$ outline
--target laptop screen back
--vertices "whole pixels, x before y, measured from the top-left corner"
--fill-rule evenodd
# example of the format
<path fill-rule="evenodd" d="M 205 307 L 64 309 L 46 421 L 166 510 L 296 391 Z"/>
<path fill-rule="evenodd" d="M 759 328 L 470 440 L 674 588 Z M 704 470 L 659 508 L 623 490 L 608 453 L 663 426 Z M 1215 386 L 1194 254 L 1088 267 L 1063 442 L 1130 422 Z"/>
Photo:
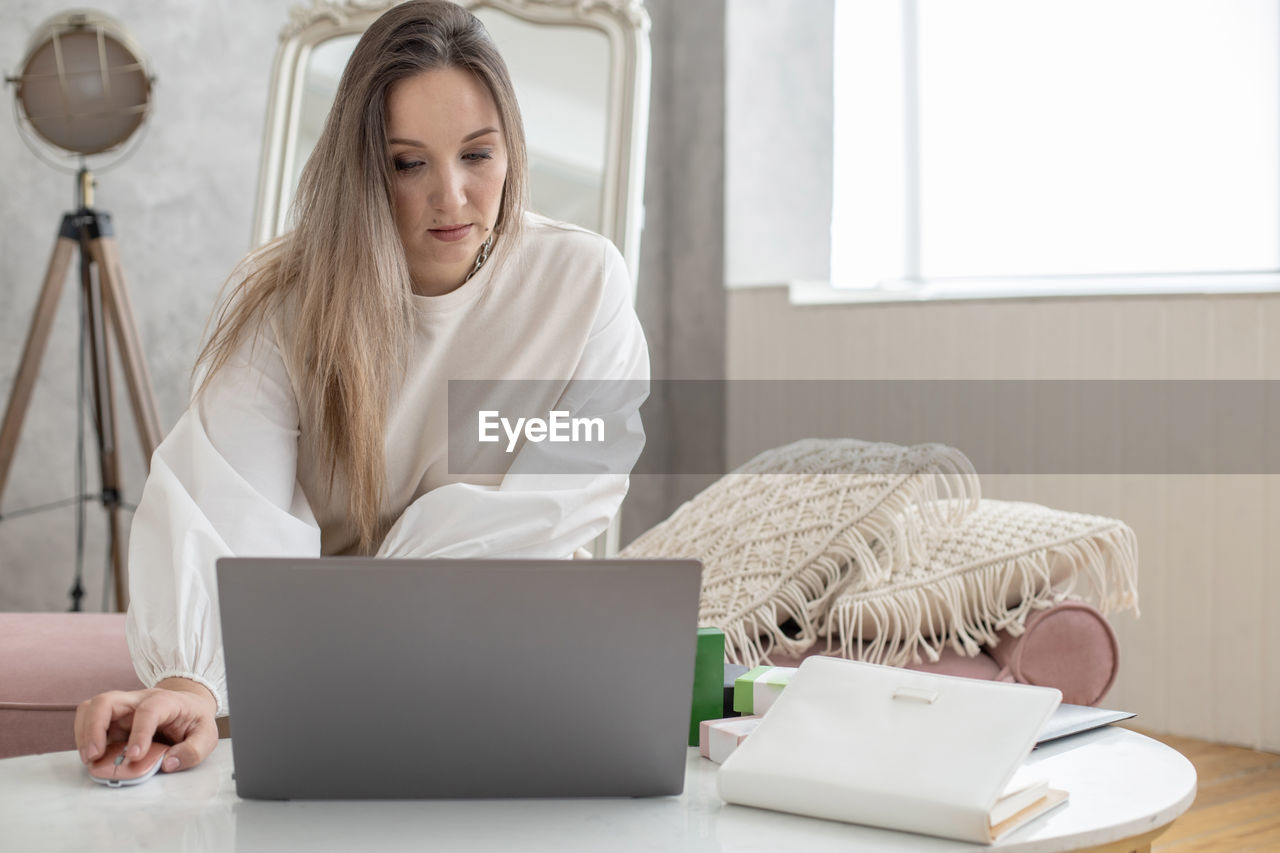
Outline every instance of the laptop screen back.
<path fill-rule="evenodd" d="M 238 794 L 245 798 L 290 799 L 634 796 L 673 794 L 682 791 L 695 656 L 700 564 L 685 560 L 395 560 L 360 558 L 265 559 L 219 559 L 217 569 Z"/>

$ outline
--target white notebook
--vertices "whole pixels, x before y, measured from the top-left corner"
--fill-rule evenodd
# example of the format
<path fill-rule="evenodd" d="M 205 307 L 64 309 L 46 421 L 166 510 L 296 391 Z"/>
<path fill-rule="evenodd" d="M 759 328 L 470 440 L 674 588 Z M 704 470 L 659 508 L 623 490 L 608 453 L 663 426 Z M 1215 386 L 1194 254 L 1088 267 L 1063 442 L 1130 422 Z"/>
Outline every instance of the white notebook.
<path fill-rule="evenodd" d="M 1068 793 L 1051 788 L 1051 781 L 1019 772 L 1040 731 L 1062 698 L 1056 689 L 946 676 L 823 657 L 806 658 L 791 682 L 754 731 L 725 762 L 718 773 L 719 792 L 726 802 L 988 844 L 1066 800 Z"/>

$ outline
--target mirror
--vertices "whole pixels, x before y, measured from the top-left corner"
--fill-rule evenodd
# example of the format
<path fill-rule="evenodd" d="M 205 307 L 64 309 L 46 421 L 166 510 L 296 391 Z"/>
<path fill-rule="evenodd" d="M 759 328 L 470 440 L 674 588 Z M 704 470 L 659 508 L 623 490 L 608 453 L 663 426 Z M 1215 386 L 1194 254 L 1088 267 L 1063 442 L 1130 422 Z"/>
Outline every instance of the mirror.
<path fill-rule="evenodd" d="M 580 225 L 611 238 L 629 264 L 632 282 L 637 279 L 649 89 L 648 16 L 640 0 L 465 0 L 461 3 L 484 22 L 509 67 L 525 125 L 529 157 L 531 206 L 536 212 Z M 276 55 L 261 164 L 253 243 L 256 247 L 287 230 L 289 207 L 302 168 L 322 128 L 346 62 L 363 30 L 392 3 L 314 0 L 310 8 L 294 7 Z"/>

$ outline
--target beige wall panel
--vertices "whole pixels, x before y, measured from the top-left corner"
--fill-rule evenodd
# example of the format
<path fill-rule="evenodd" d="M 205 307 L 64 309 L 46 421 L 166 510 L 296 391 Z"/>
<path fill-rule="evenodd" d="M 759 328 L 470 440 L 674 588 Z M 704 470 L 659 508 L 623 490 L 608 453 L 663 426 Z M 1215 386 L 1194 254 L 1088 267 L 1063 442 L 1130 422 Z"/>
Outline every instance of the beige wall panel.
<path fill-rule="evenodd" d="M 1029 379 L 1035 376 L 1033 359 L 1029 357 L 1034 345 L 1035 329 L 1029 318 L 1034 303 L 1015 300 L 975 303 L 991 317 L 997 333 L 988 339 L 989 359 L 992 364 L 992 372 L 985 378 L 1008 379 Z M 1010 353 L 1019 354 L 1011 359 Z"/>
<path fill-rule="evenodd" d="M 1037 477 L 1023 474 L 988 474 L 981 477 L 980 488 L 982 497 L 1000 500 L 1035 502 Z"/>
<path fill-rule="evenodd" d="M 1178 676 L 1167 681 L 1168 727 L 1174 733 L 1213 737 L 1213 706 L 1217 699 L 1211 695 L 1212 638 L 1215 627 L 1212 608 L 1212 532 L 1208 522 L 1213 505 L 1205 476 L 1168 476 L 1166 486 L 1166 551 L 1169 571 L 1166 589 L 1165 658 L 1153 664 L 1177 669 Z M 1209 300 L 1198 299 L 1171 300 L 1163 306 L 1162 379 L 1211 379 L 1211 329 Z M 1165 449 L 1171 463 L 1189 449 L 1169 444 Z"/>
<path fill-rule="evenodd" d="M 1031 370 L 1030 377 L 1037 379 L 1067 379 L 1075 377 L 1077 357 L 1077 340 L 1076 317 L 1069 300 L 1044 300 L 1024 303 L 1026 320 L 1031 329 L 1031 345 L 1029 350 L 1022 353 L 1004 352 L 1005 357 L 1023 357 L 1030 362 Z"/>
<path fill-rule="evenodd" d="M 1276 523 L 1280 515 L 1280 475 L 1265 478 L 1263 512 L 1266 522 L 1263 526 L 1263 551 L 1260 569 L 1262 588 L 1259 592 L 1264 614 L 1261 629 L 1261 678 L 1262 701 L 1258 710 L 1262 731 L 1261 748 L 1273 751 L 1280 750 L 1280 526 Z M 1270 311 L 1273 316 L 1280 312 Z"/>
<path fill-rule="evenodd" d="M 958 303 L 937 314 L 946 327 L 945 348 L 940 362 L 942 367 L 937 378 L 968 379 L 988 379 L 994 377 L 996 368 L 995 351 L 1001 333 L 1001 318 L 986 310 L 984 305 L 973 303 Z"/>
<path fill-rule="evenodd" d="M 1280 301 L 1269 298 L 1260 298 L 1257 304 L 1261 341 L 1260 345 L 1262 365 L 1261 379 L 1280 379 Z"/>
<path fill-rule="evenodd" d="M 1263 749 L 1277 750 L 1280 743 L 1280 499 L 1280 476 L 1267 476 L 1264 491 L 1264 550 L 1261 563 L 1262 589 L 1260 593 L 1266 615 L 1262 627 L 1262 679 L 1263 701 L 1259 710 Z M 1280 380 L 1280 301 L 1269 297 L 1259 300 L 1258 308 L 1261 330 L 1262 376 L 1270 380 Z M 1280 412 L 1271 411 L 1267 423 L 1272 430 L 1280 428 Z"/>
<path fill-rule="evenodd" d="M 1064 312 L 1071 316 L 1076 337 L 1073 342 L 1075 365 L 1068 378 L 1093 380 L 1121 378 L 1121 366 L 1120 353 L 1122 333 L 1120 326 L 1120 316 L 1115 309 L 1116 304 L 1094 300 L 1072 300 L 1062 306 Z"/>
<path fill-rule="evenodd" d="M 915 338 L 913 344 L 915 352 L 902 353 L 902 363 L 905 369 L 909 365 L 910 378 L 929 379 L 955 379 L 954 354 L 961 346 L 956 329 L 958 316 L 951 306 L 935 305 L 918 306 L 915 315 Z M 892 335 L 892 327 L 886 327 L 886 332 Z"/>
<path fill-rule="evenodd" d="M 877 364 L 877 375 L 873 378 L 894 379 L 909 379 L 922 378 L 927 375 L 926 360 L 921 356 L 920 329 L 927 306 L 911 305 L 886 305 L 867 308 L 877 319 L 875 334 L 879 356 L 871 363 Z"/>
<path fill-rule="evenodd" d="M 1216 699 L 1211 695 L 1214 633 L 1217 629 L 1211 604 L 1214 593 L 1213 563 L 1212 496 L 1204 476 L 1172 475 L 1166 477 L 1166 545 L 1167 569 L 1164 659 L 1149 663 L 1170 668 L 1179 675 L 1167 682 L 1167 695 L 1169 732 L 1212 738 L 1212 707 Z"/>
<path fill-rule="evenodd" d="M 1118 515 L 1136 531 L 1139 553 L 1139 616 L 1124 613 L 1112 619 L 1120 642 L 1121 660 L 1119 680 L 1108 701 L 1135 711 L 1148 727 L 1156 731 L 1167 730 L 1168 667 L 1164 665 L 1166 621 L 1166 589 L 1169 573 L 1166 545 L 1165 477 L 1155 474 L 1117 476 Z M 1129 299 L 1100 304 L 1114 319 L 1115 347 L 1113 351 L 1116 378 L 1131 380 L 1155 379 L 1163 375 L 1164 312 L 1162 302 L 1154 299 Z M 1134 432 L 1122 436 L 1122 450 L 1135 450 L 1155 442 L 1163 443 L 1163 436 Z"/>
<path fill-rule="evenodd" d="M 1115 316 L 1117 332 L 1117 346 L 1115 354 L 1117 362 L 1117 377 L 1125 379 L 1154 379 L 1163 377 L 1164 314 L 1162 301 L 1148 298 L 1116 300 L 1110 312 Z"/>
<path fill-rule="evenodd" d="M 1127 614 L 1113 618 L 1120 643 L 1120 671 L 1115 696 L 1123 695 L 1123 701 L 1115 700 L 1117 705 L 1135 711 L 1143 721 L 1142 725 L 1154 731 L 1166 731 L 1168 726 L 1166 698 L 1169 669 L 1164 665 L 1166 625 L 1166 587 L 1169 575 L 1165 533 L 1166 529 L 1164 477 L 1157 475 L 1119 477 L 1118 493 L 1122 508 L 1116 513 L 1134 529 L 1137 538 L 1139 558 L 1138 588 L 1140 615 Z"/>
<path fill-rule="evenodd" d="M 853 379 L 881 378 L 884 372 L 884 351 L 880 345 L 879 332 L 882 322 L 880 313 L 873 311 L 863 312 L 854 317 L 845 318 L 815 307 L 812 314 L 817 333 L 819 352 L 825 351 L 837 354 L 826 366 L 815 368 L 814 378 Z M 781 369 L 789 369 L 788 359 L 775 359 Z"/>
<path fill-rule="evenodd" d="M 1212 533 L 1212 549 L 1209 567 L 1213 631 L 1211 660 L 1213 708 L 1213 739 L 1224 742 L 1260 746 L 1262 735 L 1258 727 L 1258 710 L 1263 702 L 1260 678 L 1263 674 L 1262 641 L 1267 613 L 1263 606 L 1262 564 L 1265 557 L 1265 476 L 1218 476 L 1204 479 L 1212 481 L 1212 514 L 1208 520 Z"/>
<path fill-rule="evenodd" d="M 1161 362 L 1163 369 L 1160 378 L 1169 379 L 1210 379 L 1213 359 L 1211 353 L 1212 333 L 1211 314 L 1212 304 L 1210 300 L 1198 298 L 1170 299 L 1162 305 L 1163 321 L 1161 348 Z"/>
<path fill-rule="evenodd" d="M 1263 318 L 1260 312 L 1261 300 L 1255 296 L 1218 299 L 1210 305 L 1211 368 L 1213 379 L 1258 379 L 1263 377 Z"/>

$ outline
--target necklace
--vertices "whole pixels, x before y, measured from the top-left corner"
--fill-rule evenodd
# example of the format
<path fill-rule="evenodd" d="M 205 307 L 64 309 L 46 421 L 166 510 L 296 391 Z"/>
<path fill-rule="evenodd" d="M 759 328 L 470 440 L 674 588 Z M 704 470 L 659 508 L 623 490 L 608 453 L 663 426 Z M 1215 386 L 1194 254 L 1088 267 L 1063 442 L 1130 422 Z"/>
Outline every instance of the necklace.
<path fill-rule="evenodd" d="M 480 248 L 474 264 L 464 280 L 464 283 L 472 278 L 485 262 L 489 255 L 492 245 L 494 237 L 492 231 Z"/>

